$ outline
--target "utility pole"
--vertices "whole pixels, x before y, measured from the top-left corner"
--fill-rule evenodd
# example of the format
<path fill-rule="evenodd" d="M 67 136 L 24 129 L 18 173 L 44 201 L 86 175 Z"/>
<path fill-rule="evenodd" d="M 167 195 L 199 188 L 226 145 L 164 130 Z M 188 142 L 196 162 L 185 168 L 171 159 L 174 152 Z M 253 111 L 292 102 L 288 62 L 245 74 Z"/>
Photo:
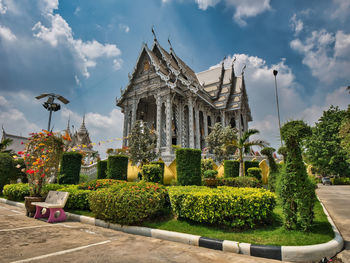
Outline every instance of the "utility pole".
<path fill-rule="evenodd" d="M 278 71 L 277 70 L 273 70 L 273 74 L 275 78 L 275 91 L 276 101 L 278 117 L 279 129 L 280 134 L 280 138 L 281 146 L 283 146 L 281 131 L 280 117 L 279 106 L 278 96 L 277 85 L 277 81 L 276 77 L 278 73 Z"/>

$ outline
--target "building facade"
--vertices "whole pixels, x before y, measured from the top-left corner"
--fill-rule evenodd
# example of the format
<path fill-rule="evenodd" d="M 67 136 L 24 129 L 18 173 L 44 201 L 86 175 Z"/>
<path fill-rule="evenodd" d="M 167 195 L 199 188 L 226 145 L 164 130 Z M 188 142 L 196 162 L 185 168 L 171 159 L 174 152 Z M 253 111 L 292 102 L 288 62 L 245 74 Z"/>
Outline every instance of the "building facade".
<path fill-rule="evenodd" d="M 169 52 L 164 49 L 155 38 L 151 49 L 144 43 L 133 72 L 129 77 L 129 82 L 126 88 L 121 91 L 121 97 L 116 99 L 116 105 L 120 107 L 124 115 L 123 140 L 123 146 L 128 146 L 127 137 L 137 119 L 141 120 L 156 131 L 157 137 L 157 149 L 161 154 L 162 158 L 173 155 L 172 145 L 178 145 L 182 147 L 202 149 L 206 147 L 205 137 L 210 133 L 210 129 L 216 122 L 220 122 L 223 126 L 230 126 L 236 128 L 240 134 L 248 129 L 248 122 L 252 121 L 244 79 L 244 71 L 240 76 L 235 76 L 234 64 L 228 69 L 224 69 L 224 64 L 202 72 L 196 73 L 177 56 L 171 46 Z"/>

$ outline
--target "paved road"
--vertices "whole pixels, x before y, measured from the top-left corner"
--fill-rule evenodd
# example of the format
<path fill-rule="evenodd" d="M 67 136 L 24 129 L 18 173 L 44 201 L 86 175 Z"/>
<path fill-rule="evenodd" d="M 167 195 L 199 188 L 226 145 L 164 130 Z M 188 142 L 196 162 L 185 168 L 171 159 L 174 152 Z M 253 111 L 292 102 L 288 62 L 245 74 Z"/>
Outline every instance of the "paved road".
<path fill-rule="evenodd" d="M 320 199 L 325 206 L 340 232 L 345 242 L 345 250 L 337 256 L 343 260 L 343 262 L 350 263 L 350 186 L 327 186 L 319 185 L 319 187 L 317 190 L 317 194 Z"/>
<path fill-rule="evenodd" d="M 140 236 L 133 235 L 76 222 L 68 222 L 52 224 L 26 217 L 23 209 L 0 203 L 0 262 L 119 262 L 189 262 L 193 263 L 198 262 L 242 262 L 249 263 L 272 262 L 281 262 L 278 261 L 235 254 L 221 251 L 217 251 L 173 242 Z"/>

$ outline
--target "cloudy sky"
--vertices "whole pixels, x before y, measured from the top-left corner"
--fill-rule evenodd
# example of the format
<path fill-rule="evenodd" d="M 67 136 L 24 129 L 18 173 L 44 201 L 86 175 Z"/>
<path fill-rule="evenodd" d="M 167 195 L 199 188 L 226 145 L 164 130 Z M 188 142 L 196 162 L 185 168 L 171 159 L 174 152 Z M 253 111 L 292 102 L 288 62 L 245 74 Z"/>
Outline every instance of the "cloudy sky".
<path fill-rule="evenodd" d="M 168 36 L 176 53 L 198 73 L 218 64 L 226 56 L 227 67 L 234 56 L 238 59 L 235 68 L 237 75 L 246 64 L 245 78 L 253 120 L 250 126 L 259 129 L 263 138 L 270 142 L 272 146 L 279 147 L 279 138 L 272 69 L 279 70 L 277 78 L 282 122 L 293 119 L 302 119 L 312 125 L 331 104 L 346 108 L 350 101 L 350 94 L 345 90 L 350 81 L 350 0 L 310 0 L 306 1 L 248 0 L 133 0 L 126 1 L 96 0 L 0 0 L 0 122 L 8 133 L 26 136 L 30 133 L 47 127 L 48 113 L 34 97 L 44 92 L 55 92 L 71 100 L 69 104 L 62 107 L 61 111 L 53 114 L 54 131 L 66 129 L 68 117 L 75 128 L 79 129 L 84 113 L 86 117 L 86 124 L 93 142 L 104 141 L 122 136 L 122 115 L 114 100 L 120 96 L 120 89 L 127 85 L 129 72 L 133 70 L 143 42 L 151 46 L 153 39 L 151 28 L 153 24 L 159 41 L 166 49 Z M 102 151 L 107 147 L 119 147 L 118 142 L 104 144 Z"/>

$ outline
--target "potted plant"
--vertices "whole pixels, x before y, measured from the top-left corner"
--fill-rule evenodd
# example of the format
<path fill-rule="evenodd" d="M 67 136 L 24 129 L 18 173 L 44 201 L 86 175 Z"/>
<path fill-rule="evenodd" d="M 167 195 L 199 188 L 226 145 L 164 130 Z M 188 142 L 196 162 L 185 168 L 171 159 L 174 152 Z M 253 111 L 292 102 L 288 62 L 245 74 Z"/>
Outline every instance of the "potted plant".
<path fill-rule="evenodd" d="M 32 133 L 27 143 L 24 151 L 19 153 L 24 159 L 26 167 L 27 167 L 26 172 L 28 180 L 30 195 L 29 197 L 25 197 L 25 206 L 27 210 L 27 216 L 34 216 L 35 207 L 30 203 L 44 201 L 44 199 L 41 195 L 41 191 L 43 186 L 47 181 L 48 178 L 51 173 L 56 174 L 58 168 L 60 156 L 63 150 L 63 143 L 61 137 L 54 135 L 52 132 L 45 131 L 38 133 Z"/>
<path fill-rule="evenodd" d="M 209 187 L 216 187 L 217 185 L 217 181 L 218 181 L 216 177 L 218 173 L 218 171 L 214 170 L 208 170 L 204 172 L 204 184 Z"/>

